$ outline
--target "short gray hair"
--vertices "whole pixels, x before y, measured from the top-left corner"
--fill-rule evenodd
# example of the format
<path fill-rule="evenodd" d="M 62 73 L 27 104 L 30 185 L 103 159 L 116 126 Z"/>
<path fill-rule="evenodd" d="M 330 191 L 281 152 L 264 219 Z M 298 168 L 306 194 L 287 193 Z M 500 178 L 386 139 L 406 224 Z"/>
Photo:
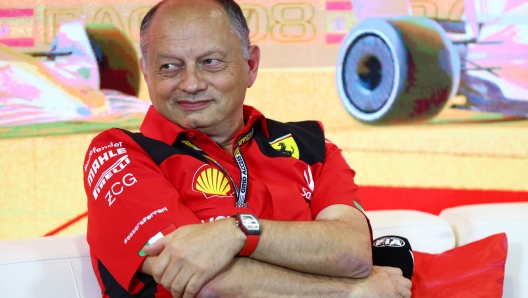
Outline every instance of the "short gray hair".
<path fill-rule="evenodd" d="M 244 58 L 249 60 L 249 49 L 250 47 L 249 30 L 246 20 L 240 7 L 234 0 L 214 0 L 221 5 L 229 17 L 231 25 L 231 30 L 237 37 L 240 41 Z M 140 48 L 143 62 L 145 64 L 148 41 L 147 35 L 148 29 L 156 12 L 162 4 L 170 0 L 162 0 L 149 10 L 142 20 L 140 28 Z"/>

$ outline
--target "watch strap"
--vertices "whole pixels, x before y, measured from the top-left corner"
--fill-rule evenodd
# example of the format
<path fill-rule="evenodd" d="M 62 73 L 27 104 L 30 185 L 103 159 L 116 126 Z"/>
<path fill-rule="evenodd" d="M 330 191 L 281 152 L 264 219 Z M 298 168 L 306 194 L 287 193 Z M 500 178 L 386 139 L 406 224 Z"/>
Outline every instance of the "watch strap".
<path fill-rule="evenodd" d="M 259 241 L 260 235 L 247 235 L 246 243 L 244 247 L 240 253 L 237 255 L 242 256 L 250 256 L 255 250 L 257 246 Z"/>

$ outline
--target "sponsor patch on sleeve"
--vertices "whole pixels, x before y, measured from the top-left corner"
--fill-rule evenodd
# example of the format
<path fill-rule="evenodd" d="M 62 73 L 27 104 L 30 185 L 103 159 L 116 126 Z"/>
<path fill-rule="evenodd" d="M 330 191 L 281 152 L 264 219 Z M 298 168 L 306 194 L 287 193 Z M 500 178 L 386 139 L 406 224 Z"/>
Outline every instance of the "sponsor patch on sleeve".
<path fill-rule="evenodd" d="M 357 208 L 358 209 L 362 212 L 365 213 L 364 209 L 363 208 L 358 202 L 354 200 L 354 202 L 353 200 L 354 204 Z"/>
<path fill-rule="evenodd" d="M 147 242 L 144 246 L 139 252 L 139 256 L 143 257 L 147 255 L 144 252 L 144 248 L 155 243 L 157 241 L 168 234 L 176 230 L 176 228 L 175 224 L 171 224 L 157 233 L 147 241 Z"/>

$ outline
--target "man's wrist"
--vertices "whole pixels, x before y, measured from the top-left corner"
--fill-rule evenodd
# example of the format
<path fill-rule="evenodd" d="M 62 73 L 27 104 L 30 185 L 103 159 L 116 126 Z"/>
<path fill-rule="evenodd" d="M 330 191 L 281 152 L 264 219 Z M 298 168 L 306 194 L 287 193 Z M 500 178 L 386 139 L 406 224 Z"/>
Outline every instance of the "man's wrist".
<path fill-rule="evenodd" d="M 237 226 L 246 236 L 246 241 L 244 246 L 242 250 L 237 254 L 240 256 L 249 256 L 256 250 L 260 237 L 261 231 L 261 227 L 260 222 L 257 217 L 252 214 L 248 213 L 238 213 L 235 217 Z"/>
<path fill-rule="evenodd" d="M 233 243 L 236 254 L 238 254 L 244 247 L 246 243 L 246 239 L 247 237 L 245 233 L 237 227 L 236 223 L 236 219 L 235 217 L 231 217 L 226 219 L 226 220 L 229 224 L 228 225 L 230 231 L 230 235 L 232 235 L 234 240 L 232 243 Z"/>

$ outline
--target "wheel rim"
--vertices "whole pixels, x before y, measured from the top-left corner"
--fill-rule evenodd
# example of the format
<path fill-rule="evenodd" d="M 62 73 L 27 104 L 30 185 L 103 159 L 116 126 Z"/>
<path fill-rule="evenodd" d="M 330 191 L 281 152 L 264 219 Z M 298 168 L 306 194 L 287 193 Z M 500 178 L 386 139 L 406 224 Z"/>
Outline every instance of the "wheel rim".
<path fill-rule="evenodd" d="M 395 67 L 392 55 L 391 50 L 384 40 L 378 36 L 373 34 L 365 34 L 357 37 L 350 46 L 345 56 L 344 65 L 342 72 L 343 87 L 349 101 L 353 105 L 360 111 L 367 113 L 375 113 L 384 107 L 390 99 L 391 93 L 394 86 Z"/>

